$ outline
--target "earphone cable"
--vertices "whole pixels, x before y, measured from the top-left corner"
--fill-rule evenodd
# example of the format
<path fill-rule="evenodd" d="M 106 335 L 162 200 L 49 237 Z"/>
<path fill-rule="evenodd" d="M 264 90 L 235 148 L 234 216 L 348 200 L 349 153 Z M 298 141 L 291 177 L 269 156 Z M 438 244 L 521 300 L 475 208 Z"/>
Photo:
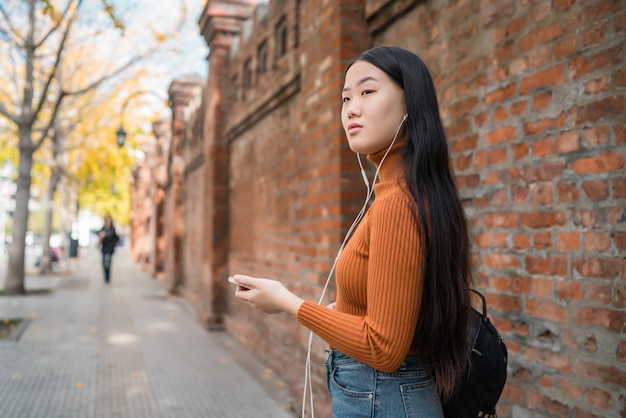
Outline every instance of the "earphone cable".
<path fill-rule="evenodd" d="M 405 115 L 399 125 L 392 141 L 382 158 L 377 168 L 371 185 L 362 164 L 359 153 L 357 153 L 357 158 L 361 171 L 362 176 L 367 189 L 366 197 L 363 205 L 352 224 L 348 230 L 339 248 L 318 301 L 319 306 L 323 302 L 328 286 L 333 275 L 340 256 L 349 238 L 358 224 L 362 220 L 374 191 L 374 185 L 377 181 L 378 175 L 384 161 L 395 143 L 403 123 L 407 120 L 407 115 Z M 301 417 L 305 418 L 307 390 L 308 389 L 310 396 L 311 418 L 314 418 L 314 410 L 313 393 L 311 371 L 311 351 L 313 336 L 313 332 L 310 330 L 308 341 L 307 352 L 305 364 L 305 372 L 302 405 L 302 413 Z"/>

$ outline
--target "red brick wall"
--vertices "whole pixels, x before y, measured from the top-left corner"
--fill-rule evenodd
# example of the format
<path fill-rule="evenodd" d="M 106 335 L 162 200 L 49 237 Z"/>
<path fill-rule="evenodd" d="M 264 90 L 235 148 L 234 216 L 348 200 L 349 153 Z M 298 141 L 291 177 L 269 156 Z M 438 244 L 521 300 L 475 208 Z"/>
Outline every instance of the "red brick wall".
<path fill-rule="evenodd" d="M 185 297 L 197 304 L 203 298 L 207 297 L 203 288 L 202 277 L 203 251 L 204 200 L 203 192 L 205 178 L 204 173 L 203 132 L 203 124 L 204 112 L 203 101 L 204 93 L 201 89 L 197 88 L 183 112 L 185 123 L 181 144 L 184 163 L 184 189 L 183 193 L 184 199 L 184 227 L 182 257 L 182 266 L 184 273 L 184 278 L 179 290 Z"/>
<path fill-rule="evenodd" d="M 388 44 L 403 46 L 421 55 L 434 74 L 460 191 L 471 222 L 475 251 L 477 286 L 487 295 L 490 311 L 510 350 L 509 380 L 499 407 L 499 416 L 626 416 L 626 354 L 625 215 L 626 197 L 625 56 L 626 0 L 489 0 L 396 0 L 272 1 L 263 13 L 240 3 L 210 0 L 200 24 L 215 59 L 207 85 L 205 132 L 205 238 L 204 280 L 210 283 L 202 301 L 212 313 L 225 311 L 224 324 L 231 333 L 287 381 L 297 405 L 300 401 L 308 332 L 286 316 L 262 316 L 232 298 L 232 289 L 222 283 L 230 271 L 277 278 L 301 296 L 317 301 L 341 239 L 365 195 L 353 155 L 347 148 L 339 120 L 340 92 L 346 62 L 370 46 Z M 317 414 L 329 414 L 320 355 L 324 344 L 315 339 L 313 357 Z M 276 60 L 275 27 L 282 21 L 287 29 L 287 53 Z M 258 47 L 265 41 L 268 48 L 268 72 L 259 74 Z M 244 89 L 248 65 L 251 70 L 250 85 Z M 256 16 L 248 24 L 240 24 L 248 16 Z"/>
<path fill-rule="evenodd" d="M 626 338 L 625 235 L 624 231 L 626 129 L 625 118 L 626 1 L 559 1 L 423 2 L 374 35 L 374 44 L 395 44 L 416 51 L 427 62 L 436 80 L 443 118 L 449 137 L 458 183 L 472 224 L 478 285 L 486 294 L 492 314 L 510 349 L 509 381 L 499 408 L 502 416 L 536 415 L 557 416 L 626 416 Z"/>

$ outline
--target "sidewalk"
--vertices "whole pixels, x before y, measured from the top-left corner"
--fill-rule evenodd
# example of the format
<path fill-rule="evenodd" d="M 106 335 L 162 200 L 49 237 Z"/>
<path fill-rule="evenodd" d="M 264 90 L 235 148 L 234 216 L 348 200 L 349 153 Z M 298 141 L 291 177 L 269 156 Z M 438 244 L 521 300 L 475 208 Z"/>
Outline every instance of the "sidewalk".
<path fill-rule="evenodd" d="M 18 339 L 0 340 L 0 418 L 86 418 L 139 417 L 143 418 L 250 417 L 292 418 L 296 415 L 288 410 L 288 400 L 277 377 L 257 362 L 225 333 L 205 331 L 193 318 L 184 299 L 167 296 L 160 284 L 151 278 L 130 260 L 124 249 L 115 254 L 113 262 L 112 283 L 108 286 L 103 283 L 98 251 L 81 249 L 81 258 L 71 272 L 47 277 L 27 277 L 26 287 L 40 290 L 27 296 L 0 296 L 0 318 L 29 318 L 28 324 Z M 0 263 L 1 289 L 6 275 L 5 263 Z M 44 287 L 52 288 L 51 292 L 41 292 Z"/>

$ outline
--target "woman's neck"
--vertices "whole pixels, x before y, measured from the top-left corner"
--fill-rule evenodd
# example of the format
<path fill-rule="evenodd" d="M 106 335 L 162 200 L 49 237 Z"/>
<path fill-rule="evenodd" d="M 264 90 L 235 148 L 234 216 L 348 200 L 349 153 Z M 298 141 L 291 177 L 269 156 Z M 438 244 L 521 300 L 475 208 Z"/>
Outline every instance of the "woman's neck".
<path fill-rule="evenodd" d="M 396 142 L 387 153 L 389 146 L 373 154 L 368 155 L 367 159 L 374 164 L 379 171 L 378 178 L 380 183 L 397 180 L 404 177 L 404 166 L 402 154 L 402 149 L 404 145 L 404 142 Z"/>

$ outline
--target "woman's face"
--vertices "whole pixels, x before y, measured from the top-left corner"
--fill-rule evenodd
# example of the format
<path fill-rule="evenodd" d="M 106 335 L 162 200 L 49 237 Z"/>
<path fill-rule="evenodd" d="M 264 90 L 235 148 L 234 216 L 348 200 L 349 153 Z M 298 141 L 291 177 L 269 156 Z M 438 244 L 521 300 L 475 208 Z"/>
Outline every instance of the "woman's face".
<path fill-rule="evenodd" d="M 342 109 L 341 116 L 343 128 L 346 133 L 350 148 L 355 152 L 366 154 L 372 154 L 389 146 L 406 112 L 404 92 L 388 75 L 377 67 L 365 61 L 357 61 L 347 70 L 342 96 Z"/>

